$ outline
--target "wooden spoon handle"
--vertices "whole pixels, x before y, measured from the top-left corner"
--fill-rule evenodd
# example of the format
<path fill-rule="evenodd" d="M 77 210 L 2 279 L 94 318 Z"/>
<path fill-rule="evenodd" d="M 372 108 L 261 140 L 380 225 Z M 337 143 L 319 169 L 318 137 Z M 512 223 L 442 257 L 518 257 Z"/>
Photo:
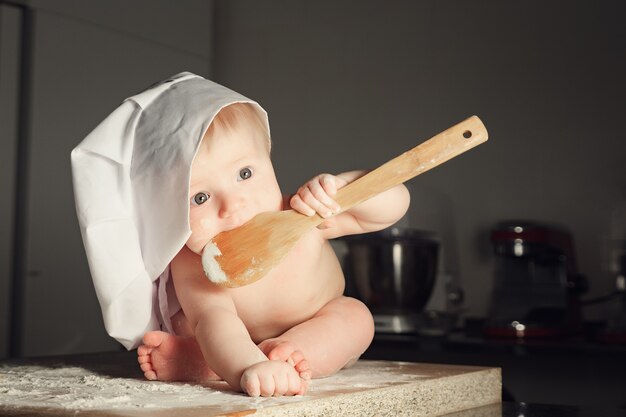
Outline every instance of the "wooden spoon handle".
<path fill-rule="evenodd" d="M 484 142 L 489 138 L 486 128 L 477 116 L 473 116 L 440 133 L 410 150 L 393 159 L 342 188 L 337 192 L 335 199 L 341 207 L 341 213 L 370 198 L 437 166 L 462 153 Z"/>

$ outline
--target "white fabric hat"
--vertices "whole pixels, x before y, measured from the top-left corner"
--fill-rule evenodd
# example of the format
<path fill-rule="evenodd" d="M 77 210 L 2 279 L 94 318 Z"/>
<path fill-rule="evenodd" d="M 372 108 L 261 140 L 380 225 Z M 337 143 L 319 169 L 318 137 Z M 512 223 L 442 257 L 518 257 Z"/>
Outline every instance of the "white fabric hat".
<path fill-rule="evenodd" d="M 266 112 L 256 103 L 239 94 L 199 76 L 185 72 L 158 83 L 127 99 L 89 134 L 71 153 L 72 172 L 76 206 L 82 236 L 96 292 L 108 333 L 129 349 L 136 348 L 145 332 L 160 329 L 156 281 L 190 236 L 189 219 L 189 187 L 192 162 L 202 138 L 215 116 L 223 107 L 235 103 L 252 103 L 266 123 L 269 138 L 269 126 Z"/>

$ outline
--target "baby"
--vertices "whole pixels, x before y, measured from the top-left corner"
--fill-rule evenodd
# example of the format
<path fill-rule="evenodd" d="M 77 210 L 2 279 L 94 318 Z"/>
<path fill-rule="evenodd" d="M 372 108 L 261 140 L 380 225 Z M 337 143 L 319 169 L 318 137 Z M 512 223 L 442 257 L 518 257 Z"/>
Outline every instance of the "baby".
<path fill-rule="evenodd" d="M 270 158 L 270 138 L 265 114 L 257 104 L 223 87 L 189 73 L 183 73 L 127 100 L 71 153 L 75 191 L 81 230 L 107 331 L 130 349 L 138 346 L 138 360 L 147 379 L 188 381 L 225 380 L 231 387 L 252 396 L 304 395 L 311 378 L 325 377 L 353 364 L 368 347 L 374 334 L 373 318 L 364 303 L 344 295 L 344 276 L 328 240 L 345 235 L 375 231 L 390 226 L 405 214 L 410 200 L 406 187 L 400 185 L 331 218 L 340 209 L 333 198 L 337 190 L 364 174 L 360 171 L 318 175 L 304 184 L 291 198 L 281 196 Z M 236 228 L 260 213 L 291 208 L 307 216 L 318 214 L 327 220 L 303 236 L 285 259 L 262 279 L 242 288 L 223 288 L 212 283 L 204 273 L 200 257 L 205 246 L 220 232 Z M 113 140 L 114 146 L 103 145 Z"/>
<path fill-rule="evenodd" d="M 240 288 L 222 288 L 210 282 L 203 273 L 200 256 L 205 245 L 220 232 L 238 227 L 259 213 L 286 209 L 270 160 L 269 140 L 258 117 L 249 104 L 233 104 L 220 111 L 205 135 L 192 165 L 189 218 L 192 235 L 171 264 L 174 287 L 182 309 L 172 320 L 179 338 L 162 332 L 147 333 L 138 351 L 140 365 L 148 379 L 192 379 L 220 376 L 234 388 L 253 396 L 267 396 L 304 394 L 308 379 L 326 376 L 354 363 L 370 344 L 374 330 L 372 316 L 362 302 L 343 296 L 344 279 L 340 266 L 328 240 L 344 235 L 375 231 L 391 225 L 404 215 L 410 200 L 405 186 L 396 187 L 348 211 L 327 220 L 302 238 L 280 265 L 259 281 Z M 290 207 L 309 217 L 317 213 L 325 219 L 341 209 L 332 198 L 337 190 L 360 176 L 362 172 L 351 172 L 338 175 L 321 174 L 304 184 L 290 200 Z"/>

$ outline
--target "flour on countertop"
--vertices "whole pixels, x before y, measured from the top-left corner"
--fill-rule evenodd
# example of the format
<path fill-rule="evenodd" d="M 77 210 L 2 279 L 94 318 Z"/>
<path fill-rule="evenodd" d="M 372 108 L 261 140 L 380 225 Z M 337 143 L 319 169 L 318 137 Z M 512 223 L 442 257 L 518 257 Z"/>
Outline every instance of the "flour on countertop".
<path fill-rule="evenodd" d="M 212 382 L 205 385 L 151 381 L 135 378 L 111 377 L 85 368 L 60 364 L 46 366 L 13 364 L 0 365 L 0 407 L 37 407 L 75 409 L 130 409 L 190 407 L 207 406 L 231 407 L 235 410 L 242 407 L 259 408 L 308 399 L 339 391 L 344 392 L 360 391 L 371 388 L 379 388 L 417 380 L 428 377 L 420 375 L 402 373 L 403 363 L 396 363 L 390 368 L 379 367 L 371 368 L 377 362 L 365 363 L 360 362 L 353 367 L 328 378 L 313 380 L 309 390 L 305 396 L 270 398 L 252 398 L 229 390 L 225 382 Z"/>
<path fill-rule="evenodd" d="M 153 383 L 131 378 L 111 378 L 80 367 L 50 367 L 23 365 L 2 365 L 0 369 L 0 406 L 26 407 L 30 406 L 77 409 L 93 409 L 188 406 L 210 394 L 217 394 L 219 391 L 196 385 L 157 382 Z"/>

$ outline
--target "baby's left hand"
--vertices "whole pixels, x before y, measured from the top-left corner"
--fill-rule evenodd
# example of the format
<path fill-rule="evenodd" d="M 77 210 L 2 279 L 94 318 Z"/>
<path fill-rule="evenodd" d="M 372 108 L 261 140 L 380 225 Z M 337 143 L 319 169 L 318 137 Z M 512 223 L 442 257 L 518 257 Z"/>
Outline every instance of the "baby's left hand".
<path fill-rule="evenodd" d="M 290 204 L 293 209 L 307 216 L 312 216 L 317 213 L 323 218 L 328 218 L 338 213 L 341 209 L 339 205 L 334 199 L 337 190 L 346 185 L 348 181 L 338 176 L 325 173 L 317 176 L 308 181 L 298 189 L 297 193 L 291 198 Z"/>

